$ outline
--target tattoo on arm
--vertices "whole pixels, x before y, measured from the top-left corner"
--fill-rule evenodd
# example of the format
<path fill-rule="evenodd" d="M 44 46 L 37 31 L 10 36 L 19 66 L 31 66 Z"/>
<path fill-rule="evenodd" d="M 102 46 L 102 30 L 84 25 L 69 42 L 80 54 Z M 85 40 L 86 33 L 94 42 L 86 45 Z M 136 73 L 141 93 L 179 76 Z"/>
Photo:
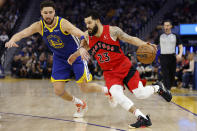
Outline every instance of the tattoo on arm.
<path fill-rule="evenodd" d="M 126 41 L 132 36 L 130 36 L 126 33 L 121 30 L 123 29 L 120 29 L 120 28 L 116 26 L 112 26 L 110 32 L 111 37 L 116 40 L 118 38 L 120 40 Z"/>
<path fill-rule="evenodd" d="M 110 27 L 112 28 L 110 34 L 112 35 L 110 36 L 115 36 L 117 40 L 118 39 L 128 43 L 136 46 L 140 46 L 146 44 L 146 42 L 145 42 L 140 39 L 136 37 L 131 36 L 126 33 L 119 28 L 119 27 L 113 26 L 115 27 Z"/>

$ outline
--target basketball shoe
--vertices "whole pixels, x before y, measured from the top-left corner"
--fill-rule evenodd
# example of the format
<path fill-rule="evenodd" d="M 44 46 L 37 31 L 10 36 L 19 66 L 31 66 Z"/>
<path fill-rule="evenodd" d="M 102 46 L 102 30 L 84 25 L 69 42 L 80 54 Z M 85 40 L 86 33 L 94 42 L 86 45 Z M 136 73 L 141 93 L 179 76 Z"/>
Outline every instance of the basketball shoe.
<path fill-rule="evenodd" d="M 108 101 L 111 107 L 114 108 L 118 105 L 118 102 L 115 100 L 113 98 L 109 93 L 105 93 L 105 95 L 108 99 Z"/>
<path fill-rule="evenodd" d="M 79 118 L 83 117 L 85 113 L 86 113 L 88 109 L 87 105 L 83 100 L 83 105 L 81 104 L 76 104 L 77 110 L 73 115 L 74 118 Z"/>
<path fill-rule="evenodd" d="M 151 121 L 148 115 L 146 115 L 146 118 L 148 119 L 143 118 L 145 117 L 139 116 L 136 123 L 132 124 L 129 125 L 129 128 L 144 128 L 152 125 Z"/>
<path fill-rule="evenodd" d="M 158 85 L 159 87 L 159 89 L 157 93 L 161 96 L 168 102 L 170 102 L 172 98 L 172 96 L 169 90 L 167 90 L 164 86 L 162 82 L 157 82 L 152 85 Z"/>

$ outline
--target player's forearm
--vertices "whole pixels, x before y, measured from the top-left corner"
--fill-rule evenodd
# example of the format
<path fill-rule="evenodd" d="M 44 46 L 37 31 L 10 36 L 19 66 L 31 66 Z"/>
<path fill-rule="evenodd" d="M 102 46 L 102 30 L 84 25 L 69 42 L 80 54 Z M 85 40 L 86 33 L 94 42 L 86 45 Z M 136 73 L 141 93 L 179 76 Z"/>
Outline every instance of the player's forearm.
<path fill-rule="evenodd" d="M 75 29 L 70 31 L 72 35 L 73 35 L 79 38 L 84 35 L 84 34 L 85 33 L 80 30 L 76 28 Z"/>
<path fill-rule="evenodd" d="M 76 58 L 80 56 L 80 53 L 79 49 L 74 53 L 73 54 Z"/>
<path fill-rule="evenodd" d="M 147 43 L 136 37 L 131 36 L 124 32 L 118 27 L 111 27 L 111 31 L 109 32 L 111 32 L 111 36 L 115 36 L 120 40 L 122 40 L 128 43 L 136 46 L 140 46 L 146 44 L 147 44 Z"/>
<path fill-rule="evenodd" d="M 140 39 L 139 38 L 130 36 L 126 42 L 128 42 L 130 44 L 137 46 L 139 46 L 147 44 L 147 42 L 145 42 Z"/>
<path fill-rule="evenodd" d="M 16 34 L 13 36 L 12 37 L 10 40 L 10 41 L 17 42 L 21 40 L 22 38 L 21 39 L 20 34 L 16 33 L 18 34 Z"/>
<path fill-rule="evenodd" d="M 85 33 L 78 29 L 77 28 L 76 33 L 78 37 L 79 39 L 80 37 L 85 35 Z"/>
<path fill-rule="evenodd" d="M 26 37 L 28 36 L 24 33 L 22 32 L 18 32 L 20 33 L 17 33 L 11 37 L 13 38 L 10 39 L 10 41 L 17 42 Z"/>

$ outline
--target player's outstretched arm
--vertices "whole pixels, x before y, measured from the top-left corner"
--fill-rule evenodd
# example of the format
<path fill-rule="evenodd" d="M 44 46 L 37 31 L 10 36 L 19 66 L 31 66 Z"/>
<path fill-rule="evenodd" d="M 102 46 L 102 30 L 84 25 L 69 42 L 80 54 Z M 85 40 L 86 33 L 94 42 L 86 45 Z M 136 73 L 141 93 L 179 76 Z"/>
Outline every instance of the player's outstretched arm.
<path fill-rule="evenodd" d="M 14 47 L 18 47 L 18 44 L 15 43 L 26 37 L 30 36 L 35 33 L 37 33 L 37 32 L 41 34 L 41 30 L 42 32 L 41 27 L 42 29 L 40 21 L 38 22 L 36 22 L 31 25 L 20 32 L 19 32 L 12 36 L 12 37 L 7 43 L 6 41 L 5 47 L 9 48 Z"/>
<path fill-rule="evenodd" d="M 110 29 L 110 33 L 112 37 L 118 38 L 118 39 L 126 42 L 130 44 L 132 44 L 136 46 L 140 46 L 146 44 L 148 43 L 146 42 L 145 42 L 140 39 L 136 37 L 131 36 L 126 33 L 122 31 L 123 30 L 116 26 L 111 26 Z"/>
<path fill-rule="evenodd" d="M 63 18 L 62 22 L 61 23 L 61 24 L 63 31 L 67 32 L 79 38 L 84 35 L 84 31 L 83 33 L 79 28 L 76 27 L 71 23 L 67 20 Z"/>

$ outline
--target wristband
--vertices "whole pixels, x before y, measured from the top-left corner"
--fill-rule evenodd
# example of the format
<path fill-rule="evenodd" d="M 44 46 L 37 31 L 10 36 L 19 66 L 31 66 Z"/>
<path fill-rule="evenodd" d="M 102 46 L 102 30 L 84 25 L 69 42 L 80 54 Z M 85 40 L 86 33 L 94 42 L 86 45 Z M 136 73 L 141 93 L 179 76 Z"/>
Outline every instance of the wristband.
<path fill-rule="evenodd" d="M 80 39 L 80 41 L 86 38 L 83 36 L 81 36 Z"/>

